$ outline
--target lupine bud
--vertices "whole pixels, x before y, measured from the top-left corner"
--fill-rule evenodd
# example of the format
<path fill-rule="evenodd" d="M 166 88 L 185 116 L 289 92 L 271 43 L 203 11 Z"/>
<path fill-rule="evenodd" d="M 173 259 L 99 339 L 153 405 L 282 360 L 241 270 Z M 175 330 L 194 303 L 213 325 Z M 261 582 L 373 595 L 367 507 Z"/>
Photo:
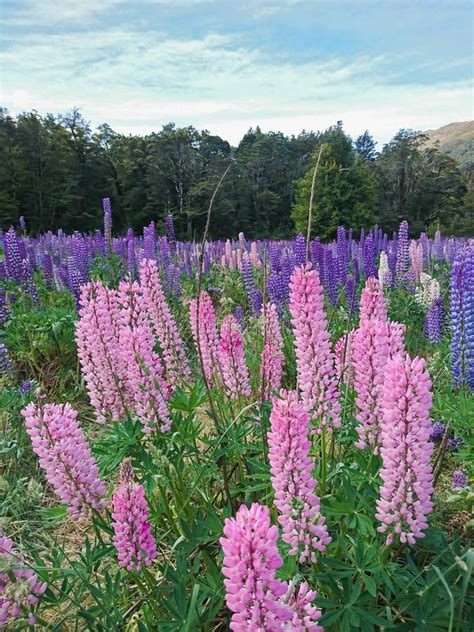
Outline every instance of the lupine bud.
<path fill-rule="evenodd" d="M 323 293 L 318 272 L 311 269 L 310 262 L 306 267 L 295 268 L 290 283 L 291 291 L 289 304 L 295 336 L 295 344 L 298 386 L 307 411 L 317 422 L 318 430 L 324 427 L 340 427 L 340 415 L 339 392 L 335 368 L 335 357 L 332 351 L 329 331 L 323 304 Z"/>
<path fill-rule="evenodd" d="M 154 539 L 151 533 L 151 524 L 148 519 L 149 511 L 143 486 L 134 480 L 131 462 L 127 459 L 121 463 L 119 485 L 115 488 L 112 500 L 113 509 L 112 518 L 112 526 L 114 530 L 113 542 L 118 554 L 119 565 L 130 571 L 141 571 L 144 566 L 150 566 L 157 553 Z"/>
<path fill-rule="evenodd" d="M 74 518 L 90 514 L 91 510 L 101 511 L 105 504 L 104 497 L 107 488 L 104 482 L 100 479 L 97 465 L 77 419 L 77 413 L 68 403 L 64 405 L 47 404 L 43 405 L 30 403 L 22 412 L 25 422 L 26 430 L 31 439 L 33 450 L 39 458 L 39 464 L 44 470 L 48 481 L 61 501 L 69 506 L 69 512 Z"/>
<path fill-rule="evenodd" d="M 414 544 L 416 539 L 424 537 L 423 531 L 427 528 L 427 515 L 432 512 L 433 475 L 430 463 L 433 445 L 429 439 L 432 430 L 429 415 L 431 404 L 431 384 L 424 360 L 420 358 L 412 359 L 398 355 L 387 362 L 382 398 L 382 418 L 380 424 L 382 467 L 380 474 L 383 482 L 378 500 L 376 517 L 381 523 L 378 532 L 387 533 L 387 544 L 399 538 L 402 543 Z"/>
<path fill-rule="evenodd" d="M 309 418 L 295 391 L 280 390 L 280 398 L 273 399 L 273 407 L 270 417 L 271 429 L 268 433 L 269 457 L 272 485 L 275 492 L 275 505 L 280 512 L 279 521 L 283 529 L 283 541 L 290 545 L 289 555 L 296 555 L 300 563 L 310 560 L 316 562 L 316 551 L 323 553 L 331 540 L 325 524 L 325 519 L 320 513 L 320 498 L 315 494 L 316 482 L 312 475 L 314 464 L 310 456 L 311 443 L 308 438 L 309 426 Z"/>

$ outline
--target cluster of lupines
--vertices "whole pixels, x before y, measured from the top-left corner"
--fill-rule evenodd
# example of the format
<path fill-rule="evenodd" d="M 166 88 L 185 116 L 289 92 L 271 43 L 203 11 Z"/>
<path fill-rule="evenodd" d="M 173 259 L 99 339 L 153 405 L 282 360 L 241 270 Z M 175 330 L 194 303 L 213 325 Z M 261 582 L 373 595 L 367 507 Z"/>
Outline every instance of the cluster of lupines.
<path fill-rule="evenodd" d="M 276 571 L 284 564 L 277 548 L 278 528 L 270 524 L 270 515 L 267 507 L 254 503 L 249 510 L 244 504 L 239 509 L 235 517 L 226 519 L 224 527 L 224 535 L 220 541 L 224 553 L 223 572 L 225 576 L 226 602 L 233 615 L 229 628 L 235 632 L 246 632 L 250 630 L 257 632 L 281 632 L 288 630 L 322 632 L 322 628 L 316 624 L 322 613 L 311 604 L 317 594 L 309 591 L 307 585 L 302 583 L 296 595 L 287 583 L 276 578 Z"/>
<path fill-rule="evenodd" d="M 33 450 L 38 457 L 40 466 L 44 469 L 48 481 L 61 501 L 68 505 L 68 511 L 74 517 L 82 517 L 94 511 L 101 512 L 105 504 L 106 484 L 99 478 L 99 470 L 78 422 L 77 413 L 70 405 L 44 404 L 40 402 L 36 404 L 30 403 L 22 412 L 25 422 L 25 426 L 32 443 Z"/>
<path fill-rule="evenodd" d="M 324 299 L 318 271 L 312 269 L 310 262 L 304 267 L 295 268 L 290 283 L 290 310 L 295 337 L 295 346 L 297 370 L 297 381 L 304 405 L 311 417 L 316 420 L 317 429 L 338 427 L 340 423 L 340 405 L 335 363 L 335 355 L 332 350 L 326 315 L 323 304 Z"/>
<path fill-rule="evenodd" d="M 465 385 L 474 391 L 474 246 L 467 244 L 458 252 L 451 271 L 450 290 L 450 323 L 452 332 L 451 349 L 451 356 L 453 381 L 456 386 Z"/>
<path fill-rule="evenodd" d="M 154 262 L 144 260 L 141 269 L 141 284 L 129 281 L 121 281 L 118 291 L 106 288 L 100 283 L 84 285 L 81 299 L 80 318 L 76 326 L 76 337 L 78 353 L 91 402 L 95 409 L 98 421 L 104 422 L 108 417 L 117 420 L 129 414 L 138 417 L 147 433 L 159 429 L 163 432 L 168 431 L 171 425 L 167 404 L 172 389 L 180 380 L 189 378 L 189 370 L 181 339 L 164 296 Z M 154 329 L 159 340 L 169 380 L 165 378 L 161 356 L 155 351 Z M 179 375 L 179 368 L 182 360 L 181 379 Z"/>
<path fill-rule="evenodd" d="M 25 565 L 24 558 L 15 551 L 13 540 L 4 536 L 0 529 L 0 625 L 13 625 L 16 620 L 25 617 L 29 625 L 33 626 L 36 620 L 32 610 L 37 603 L 39 598 L 45 591 L 47 587 L 47 582 L 41 582 L 36 573 Z"/>
<path fill-rule="evenodd" d="M 133 470 L 130 462 L 127 458 L 121 465 L 119 482 L 113 493 L 112 502 L 112 526 L 114 531 L 113 542 L 118 554 L 119 565 L 130 571 L 140 571 L 145 566 L 149 566 L 156 556 L 156 547 L 154 539 L 151 533 L 151 524 L 148 519 L 149 510 L 143 486 L 134 480 Z"/>
<path fill-rule="evenodd" d="M 274 398 L 270 421 L 271 428 L 268 434 L 269 457 L 272 485 L 275 492 L 275 505 L 280 512 L 279 521 L 283 529 L 283 541 L 290 545 L 289 555 L 296 555 L 300 563 L 310 560 L 316 562 L 315 550 L 323 553 L 331 540 L 326 527 L 324 518 L 320 513 L 320 501 L 315 492 L 316 482 L 312 475 L 314 465 L 310 456 L 311 442 L 308 437 L 309 429 L 309 418 L 295 391 L 288 392 L 281 389 L 280 398 Z"/>

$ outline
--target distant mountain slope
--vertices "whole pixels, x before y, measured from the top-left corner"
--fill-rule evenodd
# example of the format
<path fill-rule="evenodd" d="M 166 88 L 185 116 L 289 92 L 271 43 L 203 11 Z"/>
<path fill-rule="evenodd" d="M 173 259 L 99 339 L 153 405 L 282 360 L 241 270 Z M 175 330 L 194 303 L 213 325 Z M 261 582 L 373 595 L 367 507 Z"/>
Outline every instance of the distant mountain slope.
<path fill-rule="evenodd" d="M 428 145 L 430 146 L 438 142 L 440 150 L 448 154 L 457 160 L 462 168 L 473 168 L 474 164 L 474 121 L 467 121 L 463 122 L 454 122 L 435 130 L 428 130 L 424 132 L 429 138 Z"/>

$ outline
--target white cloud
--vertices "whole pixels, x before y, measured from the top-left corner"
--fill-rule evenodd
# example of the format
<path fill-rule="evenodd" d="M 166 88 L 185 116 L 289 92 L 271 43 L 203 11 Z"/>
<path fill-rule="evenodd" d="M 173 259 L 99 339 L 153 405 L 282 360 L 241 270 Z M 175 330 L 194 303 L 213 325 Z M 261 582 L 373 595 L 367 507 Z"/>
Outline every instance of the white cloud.
<path fill-rule="evenodd" d="M 316 58 L 297 63 L 280 54 L 272 57 L 258 47 L 245 47 L 237 35 L 209 34 L 200 38 L 181 39 L 161 33 L 112 28 L 106 31 L 30 36 L 26 47 L 23 41 L 8 38 L 0 62 L 4 69 L 0 103 L 14 112 L 35 108 L 42 112 L 65 112 L 75 106 L 81 107 L 84 117 L 96 124 L 107 122 L 119 132 L 146 133 L 171 120 L 178 124 L 205 127 L 236 144 L 249 127 L 259 124 L 262 128 L 297 133 L 303 129 L 323 129 L 341 119 L 350 133 L 356 135 L 368 128 L 379 141 L 386 142 L 401 126 L 421 129 L 434 128 L 454 120 L 464 120 L 471 117 L 470 86 L 468 82 L 421 84 L 403 84 L 393 71 L 393 60 L 384 57 Z"/>

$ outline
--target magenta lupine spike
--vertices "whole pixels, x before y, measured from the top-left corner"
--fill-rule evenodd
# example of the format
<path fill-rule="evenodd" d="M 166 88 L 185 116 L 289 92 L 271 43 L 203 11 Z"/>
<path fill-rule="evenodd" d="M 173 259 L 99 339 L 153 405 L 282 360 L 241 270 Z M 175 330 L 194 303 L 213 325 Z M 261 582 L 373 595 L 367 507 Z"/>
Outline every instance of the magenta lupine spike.
<path fill-rule="evenodd" d="M 411 262 L 412 269 L 417 281 L 420 277 L 421 273 L 423 270 L 423 246 L 421 242 L 417 243 L 415 240 L 411 240 L 409 247 L 409 254 Z"/>
<path fill-rule="evenodd" d="M 121 464 L 119 485 L 115 488 L 112 499 L 113 510 L 112 517 L 113 521 L 112 525 L 114 530 L 113 542 L 118 554 L 119 565 L 130 571 L 141 571 L 144 566 L 150 566 L 157 554 L 155 541 L 151 533 L 151 524 L 148 519 L 149 511 L 143 486 L 134 480 L 132 467 L 128 459 Z"/>
<path fill-rule="evenodd" d="M 206 380 L 211 387 L 220 378 L 221 372 L 219 361 L 219 342 L 218 338 L 215 313 L 211 298 L 207 292 L 201 291 L 198 311 L 198 303 L 196 299 L 192 299 L 189 304 L 190 323 L 194 341 L 197 349 L 202 361 Z"/>
<path fill-rule="evenodd" d="M 342 335 L 337 341 L 335 345 L 336 374 L 339 380 L 341 380 L 346 384 L 351 387 L 353 386 L 354 377 L 351 362 L 352 347 L 354 335 L 356 330 L 352 330 Z"/>
<path fill-rule="evenodd" d="M 324 632 L 324 628 L 317 624 L 323 613 L 316 607 L 312 603 L 318 594 L 314 591 L 310 591 L 306 582 L 302 582 L 298 588 L 298 591 L 293 591 L 288 600 L 288 605 L 293 609 L 293 617 L 290 628 L 291 632 Z"/>
<path fill-rule="evenodd" d="M 387 321 L 387 308 L 383 290 L 378 280 L 371 276 L 366 282 L 361 294 L 360 311 L 360 326 L 362 326 L 365 320 L 375 318 L 384 322 Z"/>
<path fill-rule="evenodd" d="M 355 402 L 357 407 L 356 419 L 358 423 L 356 429 L 360 438 L 355 445 L 361 449 L 370 446 L 377 450 L 381 414 L 380 405 L 381 390 L 383 385 L 384 375 L 387 361 L 390 355 L 390 347 L 388 329 L 388 323 L 374 318 L 363 322 L 353 337 L 351 347 L 351 366 L 354 376 L 354 388 L 356 392 Z"/>
<path fill-rule="evenodd" d="M 123 327 L 121 334 L 123 361 L 126 371 L 127 388 L 132 400 L 132 409 L 144 427 L 144 432 L 151 433 L 158 429 L 162 432 L 167 432 L 171 427 L 172 422 L 168 411 L 167 400 L 170 395 L 170 388 L 163 376 L 163 368 L 160 357 L 154 350 L 154 341 L 149 324 L 145 322 L 134 327 Z"/>
<path fill-rule="evenodd" d="M 120 281 L 117 293 L 117 300 L 120 308 L 118 316 L 121 326 L 136 326 L 143 323 L 145 319 L 144 302 L 140 286 L 137 282 L 130 279 Z"/>
<path fill-rule="evenodd" d="M 172 387 L 187 382 L 191 379 L 191 372 L 181 337 L 175 320 L 166 301 L 155 260 L 146 259 L 141 263 L 140 272 L 140 282 L 145 305 L 155 334 L 159 341 L 166 370 L 166 379 Z"/>
<path fill-rule="evenodd" d="M 284 359 L 282 334 L 280 328 L 277 306 L 272 303 L 266 305 L 263 311 L 263 323 L 264 347 L 262 353 L 260 371 L 260 388 L 261 394 L 264 400 L 270 399 L 271 395 L 280 388 L 283 363 Z"/>
<path fill-rule="evenodd" d="M 398 354 L 406 354 L 405 343 L 405 338 L 406 328 L 405 324 L 392 321 L 388 321 L 388 327 L 389 343 L 390 357 L 394 358 L 393 357 Z"/>
<path fill-rule="evenodd" d="M 68 505 L 69 513 L 74 517 L 81 517 L 90 514 L 92 510 L 101 511 L 105 505 L 106 484 L 99 478 L 99 471 L 97 465 L 77 419 L 77 412 L 67 403 L 63 405 L 49 404 L 44 405 L 31 403 L 22 412 L 25 422 L 26 430 L 31 439 L 33 450 L 39 458 L 39 464 L 44 470 L 48 481 L 61 501 Z"/>
<path fill-rule="evenodd" d="M 27 614 L 28 625 L 34 625 L 36 621 L 31 609 L 38 603 L 38 599 L 45 591 L 47 587 L 47 582 L 41 582 L 37 574 L 26 566 L 23 557 L 15 551 L 13 541 L 4 536 L 0 528 L 0 626 L 4 624 L 14 626 L 14 621 Z"/>
<path fill-rule="evenodd" d="M 325 524 L 325 519 L 320 513 L 320 501 L 315 492 L 317 482 L 312 475 L 314 464 L 310 456 L 311 443 L 308 438 L 309 426 L 309 418 L 295 391 L 288 392 L 282 389 L 280 393 L 280 399 L 274 398 L 270 421 L 271 428 L 268 434 L 269 456 L 272 486 L 275 492 L 274 503 L 280 513 L 278 520 L 283 529 L 283 541 L 290 545 L 289 555 L 296 555 L 300 563 L 307 561 L 316 562 L 316 551 L 323 553 L 331 540 Z"/>
<path fill-rule="evenodd" d="M 316 420 L 318 432 L 325 427 L 329 429 L 340 426 L 340 412 L 339 393 L 335 365 L 335 356 L 332 350 L 327 320 L 323 304 L 324 300 L 323 291 L 318 271 L 311 269 L 311 262 L 304 267 L 295 268 L 290 281 L 290 298 L 289 305 L 295 337 L 295 344 L 298 387 L 307 410 L 312 418 Z"/>
<path fill-rule="evenodd" d="M 226 590 L 226 604 L 233 614 L 229 628 L 235 632 L 261 631 L 274 632 L 284 630 L 284 624 L 291 621 L 293 614 L 291 608 L 285 604 L 282 599 L 287 592 L 287 583 L 275 578 L 275 572 L 284 564 L 277 550 L 278 528 L 271 525 L 269 509 L 254 502 L 249 510 L 244 504 L 239 509 L 235 517 L 227 518 L 224 525 L 224 535 L 220 540 L 224 555 L 223 567 L 224 583 Z"/>
<path fill-rule="evenodd" d="M 382 407 L 382 418 L 380 423 L 382 466 L 380 473 L 383 483 L 377 503 L 376 517 L 381 523 L 377 531 L 387 534 L 386 543 L 389 544 L 398 538 L 403 543 L 415 544 L 415 539 L 425 537 L 423 532 L 427 527 L 427 517 L 432 510 L 433 474 L 430 463 L 433 447 L 430 437 L 432 428 L 429 413 L 431 406 L 431 383 L 423 358 L 398 355 L 388 361 L 383 388 Z"/>
<path fill-rule="evenodd" d="M 223 382 L 226 392 L 230 399 L 235 400 L 242 396 L 249 397 L 251 392 L 249 373 L 245 358 L 242 335 L 242 331 L 237 321 L 233 315 L 228 315 L 224 319 L 221 325 L 220 336 L 220 365 L 222 369 Z"/>
<path fill-rule="evenodd" d="M 91 403 L 95 410 L 98 422 L 104 422 L 109 415 L 113 420 L 117 420 L 125 416 L 130 402 L 125 383 L 124 367 L 122 361 L 122 345 L 120 341 L 121 318 L 117 292 L 104 287 L 100 282 L 83 285 L 81 295 L 79 313 L 80 317 L 76 324 L 76 339 L 78 350 L 78 355 Z"/>

